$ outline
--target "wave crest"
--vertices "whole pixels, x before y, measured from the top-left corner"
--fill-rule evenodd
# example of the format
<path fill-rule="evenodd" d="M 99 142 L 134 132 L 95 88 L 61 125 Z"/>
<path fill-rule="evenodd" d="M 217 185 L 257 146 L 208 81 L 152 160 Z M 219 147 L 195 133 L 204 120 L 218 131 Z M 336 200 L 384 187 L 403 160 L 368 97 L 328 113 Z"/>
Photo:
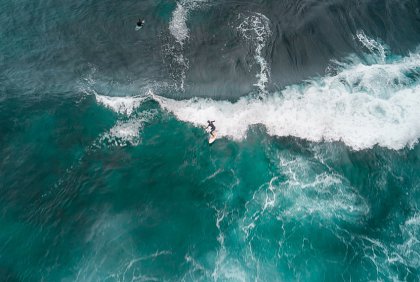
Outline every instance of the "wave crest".
<path fill-rule="evenodd" d="M 155 96 L 161 107 L 171 112 L 180 120 L 192 123 L 199 126 L 205 124 L 208 119 L 216 119 L 216 124 L 219 135 L 238 140 L 245 138 L 247 130 L 251 125 L 260 124 L 266 127 L 268 134 L 275 136 L 293 136 L 315 142 L 326 141 L 341 141 L 356 150 L 371 148 L 377 144 L 392 149 L 401 149 L 415 144 L 420 136 L 420 82 L 420 54 L 412 54 L 404 58 L 394 58 L 382 63 L 368 64 L 351 57 L 349 62 L 338 64 L 336 73 L 298 85 L 289 86 L 282 91 L 263 98 L 244 97 L 234 103 L 230 102 L 196 98 L 179 101 Z M 381 56 L 382 52 L 378 52 L 369 56 Z"/>

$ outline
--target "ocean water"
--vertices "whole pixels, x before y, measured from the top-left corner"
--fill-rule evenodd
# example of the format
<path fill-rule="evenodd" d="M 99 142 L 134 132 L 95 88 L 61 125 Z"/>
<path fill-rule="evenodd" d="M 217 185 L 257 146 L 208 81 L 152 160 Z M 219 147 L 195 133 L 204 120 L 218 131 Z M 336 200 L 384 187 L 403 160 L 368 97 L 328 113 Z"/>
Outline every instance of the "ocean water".
<path fill-rule="evenodd" d="M 200 0 L 86 1 L 0 1 L 0 281 L 420 281 L 420 32 L 420 4 L 419 0 L 347 1 L 273 0 L 237 1 Z M 215 120 L 219 138 L 210 147 L 203 127 L 208 119 Z M 134 31 L 138 17 L 147 20 L 141 31 Z"/>

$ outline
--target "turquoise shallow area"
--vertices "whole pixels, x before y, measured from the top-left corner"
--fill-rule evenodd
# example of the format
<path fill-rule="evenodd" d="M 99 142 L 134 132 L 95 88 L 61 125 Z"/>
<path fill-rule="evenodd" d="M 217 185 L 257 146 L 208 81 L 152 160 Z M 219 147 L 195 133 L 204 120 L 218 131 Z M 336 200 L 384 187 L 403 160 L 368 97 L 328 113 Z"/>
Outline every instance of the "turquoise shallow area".
<path fill-rule="evenodd" d="M 419 127 L 412 123 L 410 106 L 417 105 L 420 76 L 418 47 L 420 35 L 420 7 L 418 1 L 151 1 L 0 1 L 0 281 L 420 281 L 420 143 L 409 144 Z M 210 146 L 203 128 L 167 109 L 150 92 L 173 101 L 196 100 L 215 107 L 245 97 L 259 101 L 289 102 L 280 93 L 284 87 L 305 97 L 307 89 L 337 85 L 337 94 L 381 97 L 376 107 L 366 108 L 385 125 L 402 124 L 411 138 L 401 139 L 390 133 L 390 140 L 378 140 L 378 144 L 403 144 L 396 149 L 378 145 L 360 149 L 345 143 L 344 137 L 338 142 L 313 142 L 292 136 L 279 137 L 262 124 L 252 124 L 242 139 L 222 135 Z M 395 112 L 388 102 L 397 91 L 403 101 Z M 135 32 L 133 23 L 144 14 L 148 24 L 139 32 Z M 365 71 L 360 79 L 347 80 L 348 69 Z M 169 28 L 176 16 L 185 13 L 185 19 L 180 16 L 177 34 Z M 189 33 L 185 42 L 178 42 L 184 21 Z M 271 74 L 266 85 L 256 85 L 264 74 Z M 343 111 L 354 100 L 343 98 Z M 275 91 L 279 99 L 268 100 Z M 222 133 L 224 124 L 216 122 Z M 386 73 L 394 69 L 395 77 Z M 332 60 L 338 67 L 330 68 Z"/>
<path fill-rule="evenodd" d="M 155 102 L 146 103 L 139 111 L 154 109 L 159 113 L 143 126 L 140 143 L 135 146 L 114 147 L 97 141 L 97 135 L 111 127 L 116 118 L 115 114 L 97 105 L 94 99 L 87 98 L 79 102 L 67 99 L 51 107 L 53 112 L 27 110 L 12 118 L 15 126 L 2 139 L 1 185 L 1 274 L 11 280 L 85 281 L 138 279 L 151 280 L 289 280 L 300 279 L 308 281 L 396 279 L 414 281 L 418 277 L 419 245 L 417 241 L 419 229 L 418 205 L 420 189 L 420 147 L 395 151 L 379 148 L 356 152 L 339 143 L 316 144 L 291 138 L 278 139 L 267 136 L 262 128 L 252 127 L 245 141 L 239 142 L 221 139 L 212 146 L 207 145 L 203 131 L 180 122 L 160 110 Z M 13 101 L 6 100 L 3 105 L 9 106 Z"/>

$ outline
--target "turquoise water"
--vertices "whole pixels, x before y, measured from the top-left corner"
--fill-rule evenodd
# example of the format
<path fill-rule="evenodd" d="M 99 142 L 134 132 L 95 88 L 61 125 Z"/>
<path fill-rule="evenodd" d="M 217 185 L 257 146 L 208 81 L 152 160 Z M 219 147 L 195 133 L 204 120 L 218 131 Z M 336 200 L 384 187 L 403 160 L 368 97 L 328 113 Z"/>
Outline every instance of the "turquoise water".
<path fill-rule="evenodd" d="M 420 31 L 420 7 L 418 1 L 357 3 L 292 1 L 155 1 L 44 3 L 0 1 L 0 193 L 0 281 L 396 281 L 418 281 L 420 276 L 420 125 L 420 54 L 417 48 Z M 215 119 L 219 138 L 210 147 L 203 126 L 208 119 Z M 138 16 L 146 15 L 146 26 L 139 32 L 133 31 Z"/>

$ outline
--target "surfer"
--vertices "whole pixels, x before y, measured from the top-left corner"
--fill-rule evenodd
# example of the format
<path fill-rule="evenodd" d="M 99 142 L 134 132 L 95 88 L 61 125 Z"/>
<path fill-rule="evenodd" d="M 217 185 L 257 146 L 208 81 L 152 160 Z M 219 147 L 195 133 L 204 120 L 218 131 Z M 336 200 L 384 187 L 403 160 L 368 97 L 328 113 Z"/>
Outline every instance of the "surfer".
<path fill-rule="evenodd" d="M 208 121 L 208 125 L 207 128 L 211 127 L 210 128 L 210 132 L 209 132 L 213 138 L 214 137 L 215 137 L 213 133 L 214 132 L 216 128 L 213 123 L 216 121 L 209 121 L 208 119 L 207 123 Z"/>
<path fill-rule="evenodd" d="M 142 27 L 145 21 L 139 18 L 139 19 L 137 23 L 137 27 L 140 28 Z"/>

